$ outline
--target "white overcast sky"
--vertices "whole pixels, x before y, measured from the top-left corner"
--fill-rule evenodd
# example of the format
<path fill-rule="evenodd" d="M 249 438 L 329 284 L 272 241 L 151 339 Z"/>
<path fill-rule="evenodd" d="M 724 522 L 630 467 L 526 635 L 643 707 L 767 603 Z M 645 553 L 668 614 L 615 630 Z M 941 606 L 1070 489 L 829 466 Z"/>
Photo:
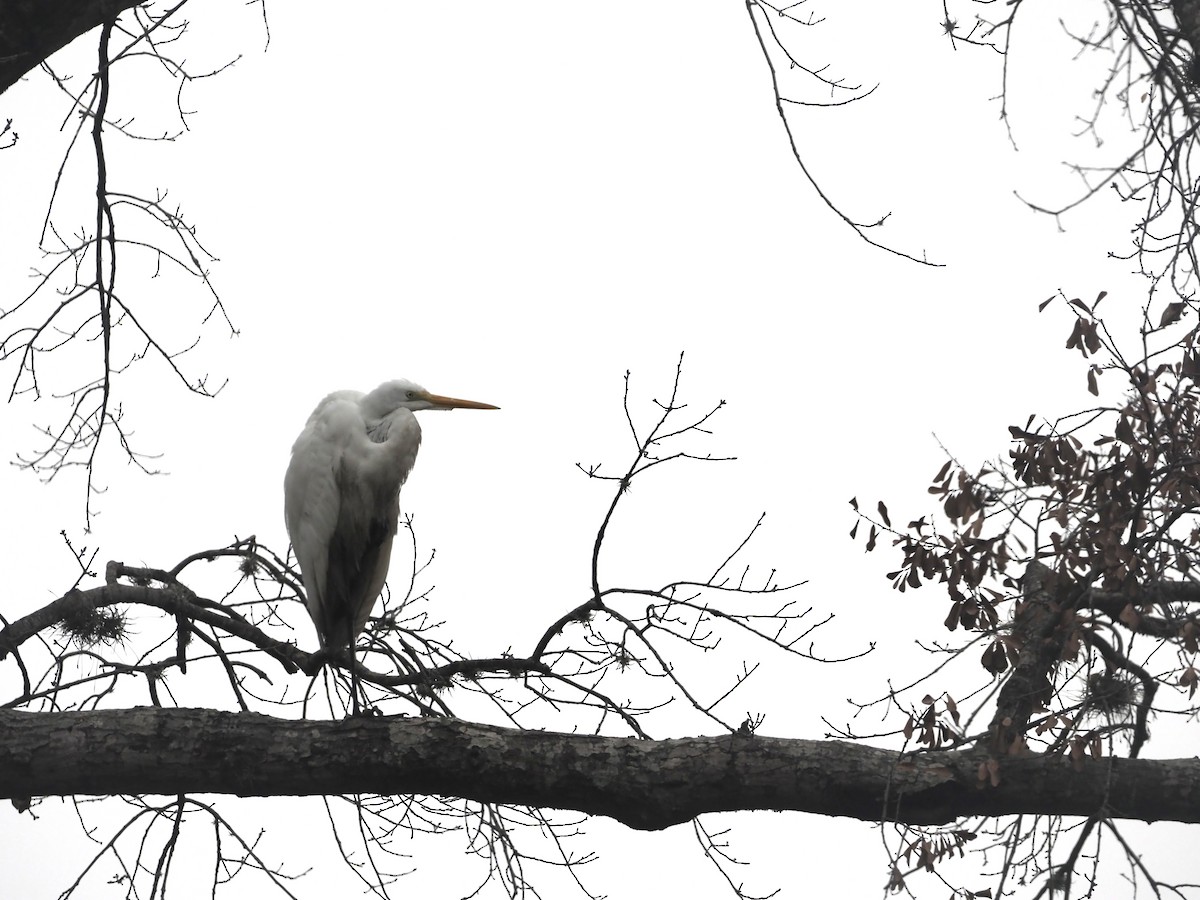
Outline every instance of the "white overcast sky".
<path fill-rule="evenodd" d="M 1058 223 L 1027 211 L 1013 191 L 1050 204 L 1073 196 L 1062 159 L 1095 147 L 1067 140 L 1090 100 L 1087 62 L 1073 62 L 1055 19 L 1089 4 L 1059 2 L 1025 25 L 1010 64 L 1013 148 L 998 117 L 999 56 L 953 48 L 939 35 L 940 3 L 812 3 L 826 23 L 789 41 L 802 61 L 878 89 L 864 102 L 836 109 L 795 109 L 791 121 L 806 162 L 847 215 L 866 221 L 893 212 L 878 240 L 946 265 L 928 269 L 866 245 L 821 203 L 792 158 L 742 2 L 468 3 L 273 3 L 267 53 L 257 6 L 196 3 L 185 55 L 198 72 L 243 53 L 234 68 L 187 88 L 190 131 L 172 144 L 111 144 L 110 184 L 148 193 L 165 186 L 219 260 L 211 272 L 240 337 L 211 325 L 188 370 L 230 383 L 215 402 L 183 395 L 152 363 L 130 385 L 125 407 L 145 450 L 162 451 L 166 477 L 148 478 L 110 458 L 92 535 L 82 535 L 82 482 L 70 474 L 48 486 L 10 466 L 0 469 L 7 618 L 49 601 L 72 581 L 60 530 L 111 559 L 167 567 L 192 552 L 251 534 L 283 551 L 282 478 L 292 440 L 323 394 L 406 376 L 437 392 L 497 403 L 502 412 L 425 415 L 423 451 L 401 501 L 436 552 L 436 603 L 462 650 L 483 656 L 528 649 L 549 622 L 587 597 L 587 554 L 608 491 L 580 475 L 575 462 L 626 465 L 629 451 L 620 404 L 625 369 L 643 409 L 668 388 L 676 356 L 685 350 L 684 396 L 698 408 L 726 399 L 712 438 L 694 450 L 739 456 L 738 462 L 680 467 L 636 488 L 616 524 L 608 559 L 612 583 L 705 575 L 765 509 L 767 527 L 751 559 L 805 585 L 800 602 L 837 615 L 817 649 L 838 656 L 877 640 L 879 653 L 841 668 L 779 663 L 742 701 L 772 735 L 817 738 L 852 714 L 844 699 L 875 697 L 922 665 L 911 639 L 941 628 L 943 596 L 893 595 L 883 575 L 897 560 L 849 541 L 849 498 L 886 499 L 901 522 L 929 511 L 923 490 L 943 461 L 937 439 L 969 464 L 1004 453 L 1008 424 L 1083 407 L 1084 366 L 1064 350 L 1066 316 L 1035 307 L 1057 290 L 1135 308 L 1144 289 L 1105 257 L 1129 232 L 1124 212 L 1097 202 Z M 869 824 L 767 813 L 710 819 L 710 828 L 729 824 L 748 886 L 786 896 L 879 896 L 887 860 Z M 0 97 L 0 118 L 14 117 L 21 143 L 0 155 L 0 307 L 23 295 L 62 138 L 65 98 L 38 72 Z M 613 897 L 730 895 L 681 827 L 650 836 L 601 821 L 587 825 L 603 858 L 588 868 L 591 888 Z M 72 843 L 73 814 L 50 800 L 37 821 L 0 809 L 9 874 L 30 898 L 58 896 L 86 847 Z M 330 842 L 318 801 L 226 802 L 251 834 L 265 826 L 274 858 L 316 861 Z M 204 311 L 195 289 L 159 290 L 130 267 L 128 281 L 161 326 L 185 335 Z M 148 131 L 165 118 L 149 63 L 115 79 L 118 102 Z M 0 409 L 3 455 L 29 450 L 56 413 L 21 400 Z M 411 890 L 458 897 L 433 885 L 460 867 L 461 839 L 419 848 Z M 777 59 L 787 96 L 819 101 L 829 95 Z M 86 76 L 96 41 L 90 34 L 54 62 Z M 305 897 L 347 873 L 315 861 L 318 871 L 296 889 Z M 82 193 L 64 228 L 87 227 L 87 195 Z M 119 896 L 101 877 L 88 896 Z"/>

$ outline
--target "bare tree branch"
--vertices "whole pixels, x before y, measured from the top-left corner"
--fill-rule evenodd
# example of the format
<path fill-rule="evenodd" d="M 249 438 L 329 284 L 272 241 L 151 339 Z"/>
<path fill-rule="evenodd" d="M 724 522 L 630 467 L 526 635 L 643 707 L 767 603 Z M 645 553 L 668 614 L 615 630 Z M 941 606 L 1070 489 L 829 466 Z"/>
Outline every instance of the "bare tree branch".
<path fill-rule="evenodd" d="M 741 734 L 656 741 L 515 730 L 443 718 L 363 718 L 334 722 L 297 721 L 211 710 L 141 708 L 52 714 L 0 710 L 0 797 L 63 795 L 232 793 L 245 796 L 365 794 L 432 794 L 609 816 L 637 829 L 660 829 L 714 811 L 761 809 L 789 810 L 923 824 L 945 822 L 964 816 L 1016 813 L 1089 816 L 1102 809 L 1119 818 L 1200 823 L 1200 810 L 1186 786 L 1200 782 L 1200 760 L 1070 760 L 1044 755 L 1005 760 L 999 785 L 990 786 L 979 779 L 980 756 L 967 752 L 899 753 L 836 741 L 788 740 Z"/>
<path fill-rule="evenodd" d="M 78 37 L 112 19 L 121 12 L 142 4 L 147 0 L 5 0 L 0 15 L 0 94 L 12 86 L 26 73 L 39 65 L 48 57 Z"/>

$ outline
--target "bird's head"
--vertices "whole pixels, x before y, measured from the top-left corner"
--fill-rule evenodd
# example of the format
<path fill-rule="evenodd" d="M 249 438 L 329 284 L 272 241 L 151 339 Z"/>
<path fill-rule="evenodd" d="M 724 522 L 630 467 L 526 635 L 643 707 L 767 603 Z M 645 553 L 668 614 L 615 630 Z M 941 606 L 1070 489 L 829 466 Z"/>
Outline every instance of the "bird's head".
<path fill-rule="evenodd" d="M 366 395 L 361 402 L 361 409 L 364 417 L 368 422 L 381 420 L 402 408 L 414 412 L 422 410 L 446 410 L 458 408 L 479 409 L 499 409 L 490 404 L 433 394 L 422 387 L 408 380 L 401 379 L 384 383 Z"/>

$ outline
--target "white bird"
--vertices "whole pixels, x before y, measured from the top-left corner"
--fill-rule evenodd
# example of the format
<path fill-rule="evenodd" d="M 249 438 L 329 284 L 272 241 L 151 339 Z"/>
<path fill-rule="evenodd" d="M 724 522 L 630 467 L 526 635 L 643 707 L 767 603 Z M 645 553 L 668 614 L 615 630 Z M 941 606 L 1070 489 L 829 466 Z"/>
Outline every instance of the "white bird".
<path fill-rule="evenodd" d="M 304 582 L 308 609 L 324 650 L 351 648 L 364 629 L 387 576 L 399 512 L 399 491 L 414 465 L 422 434 L 413 412 L 428 409 L 498 409 L 488 404 L 436 395 L 407 380 L 388 381 L 366 395 L 356 391 L 338 391 L 321 400 L 294 445 L 285 478 L 285 523 Z"/>

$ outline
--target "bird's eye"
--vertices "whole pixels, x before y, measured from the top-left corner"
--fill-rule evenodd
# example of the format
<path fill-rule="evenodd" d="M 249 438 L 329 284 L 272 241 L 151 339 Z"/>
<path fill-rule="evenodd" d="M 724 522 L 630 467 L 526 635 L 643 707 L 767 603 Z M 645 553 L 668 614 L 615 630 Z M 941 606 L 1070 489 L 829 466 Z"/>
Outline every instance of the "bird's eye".
<path fill-rule="evenodd" d="M 411 391 L 407 391 L 407 396 L 409 400 L 412 400 L 416 398 L 416 394 L 415 392 L 410 390 Z"/>

